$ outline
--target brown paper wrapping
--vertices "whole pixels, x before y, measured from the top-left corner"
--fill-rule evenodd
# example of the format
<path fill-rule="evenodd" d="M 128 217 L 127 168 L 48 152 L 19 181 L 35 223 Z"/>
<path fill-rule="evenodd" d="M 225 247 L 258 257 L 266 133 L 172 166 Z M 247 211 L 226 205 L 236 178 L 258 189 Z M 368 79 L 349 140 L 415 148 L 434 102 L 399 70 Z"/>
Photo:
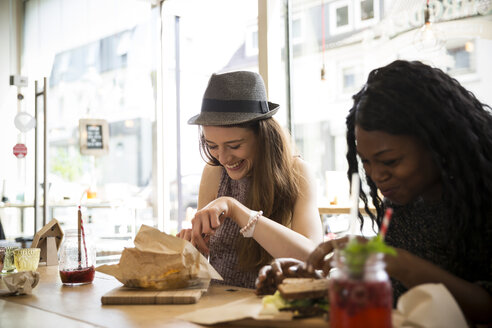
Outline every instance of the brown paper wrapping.
<path fill-rule="evenodd" d="M 23 272 L 14 273 L 3 276 L 2 280 L 5 285 L 8 289 L 8 291 L 1 289 L 0 291 L 0 295 L 5 294 L 20 294 L 18 295 L 28 294 L 28 295 L 32 293 L 32 289 L 37 286 L 40 276 L 38 272 L 34 271 L 21 271 Z"/>
<path fill-rule="evenodd" d="M 161 290 L 184 288 L 200 284 L 204 280 L 217 279 L 222 280 L 222 278 L 199 251 L 188 241 L 167 234 L 149 226 L 142 225 L 134 240 L 135 248 L 125 248 L 118 264 L 112 265 L 103 265 L 96 268 L 96 270 L 113 276 L 127 287 L 143 288 Z"/>

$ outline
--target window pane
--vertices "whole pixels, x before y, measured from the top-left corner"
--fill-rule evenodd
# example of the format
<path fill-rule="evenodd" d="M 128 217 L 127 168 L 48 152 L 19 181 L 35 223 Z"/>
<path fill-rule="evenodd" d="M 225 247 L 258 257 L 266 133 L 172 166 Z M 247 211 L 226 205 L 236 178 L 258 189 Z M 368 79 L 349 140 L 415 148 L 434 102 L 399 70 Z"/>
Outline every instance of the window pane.
<path fill-rule="evenodd" d="M 442 48 L 435 51 L 417 49 L 413 40 L 422 23 L 412 20 L 423 12 L 422 1 L 378 1 L 374 0 L 342 1 L 322 1 L 318 3 L 307 0 L 294 0 L 291 7 L 292 27 L 296 24 L 295 17 L 303 17 L 305 25 L 303 38 L 294 44 L 290 68 L 291 105 L 294 136 L 298 151 L 314 170 L 317 181 L 320 205 L 347 205 L 349 188 L 346 173 L 346 135 L 345 119 L 353 103 L 352 96 L 362 88 L 370 71 L 398 59 L 420 60 L 446 70 L 485 103 L 492 103 L 492 94 L 488 92 L 492 70 L 487 60 L 492 52 L 492 41 L 481 37 L 479 32 L 491 27 L 490 19 L 492 11 L 487 11 L 486 16 L 475 16 L 471 7 L 462 12 L 459 21 L 447 11 L 438 12 L 437 22 L 448 21 L 447 29 L 442 33 L 447 48 Z M 360 17 L 355 17 L 353 26 L 340 29 L 344 24 L 351 24 L 349 15 L 360 12 Z M 463 30 L 476 34 L 465 40 L 461 39 Z M 369 24 L 358 24 L 357 20 L 374 20 Z"/>
<path fill-rule="evenodd" d="M 116 3 L 110 0 L 97 1 L 97 10 L 91 7 L 95 2 L 87 3 L 81 6 L 79 2 L 67 2 L 56 10 L 52 10 L 52 1 L 29 2 L 26 6 L 24 69 L 31 80 L 38 80 L 43 76 L 48 76 L 48 98 L 47 115 L 49 148 L 48 171 L 50 212 L 47 221 L 54 217 L 59 221 L 64 229 L 77 227 L 77 205 L 82 205 L 83 219 L 87 229 L 91 229 L 97 240 L 98 261 L 106 261 L 101 256 L 122 251 L 122 245 L 129 245 L 141 223 L 157 226 L 157 218 L 153 210 L 153 196 L 152 171 L 154 139 L 155 106 L 156 47 L 158 43 L 159 11 L 146 2 L 127 0 Z M 83 155 L 80 150 L 80 139 L 84 136 L 96 136 L 88 150 L 98 150 L 106 142 L 109 150 L 102 154 Z M 104 134 L 104 127 L 100 125 L 79 130 L 80 119 L 97 119 L 107 123 L 108 139 Z M 33 184 L 33 172 L 27 172 L 27 179 Z M 28 195 L 25 202 L 33 204 L 32 195 Z M 41 63 L 38 58 L 51 58 Z M 118 15 L 114 14 L 115 5 L 118 9 Z"/>
<path fill-rule="evenodd" d="M 349 21 L 349 17 L 348 6 L 344 6 L 336 9 L 336 15 L 337 27 L 340 27 L 348 25 Z"/>
<path fill-rule="evenodd" d="M 166 165 L 169 170 L 169 179 L 166 183 L 170 189 L 171 226 L 169 230 L 172 234 L 183 228 L 190 228 L 193 214 L 196 209 L 200 179 L 205 162 L 201 157 L 198 144 L 199 130 L 197 126 L 187 124 L 188 119 L 200 112 L 202 97 L 211 74 L 239 70 L 258 71 L 258 52 L 253 50 L 258 47 L 257 3 L 249 0 L 213 0 L 209 1 L 197 0 L 167 0 L 163 4 L 164 24 L 163 30 L 168 31 L 164 39 L 164 58 L 169 60 L 164 62 L 164 83 L 170 90 L 164 90 L 164 107 L 166 112 L 173 113 L 178 120 L 166 120 L 165 130 L 172 131 L 168 136 L 167 143 L 176 147 L 170 147 L 166 156 L 167 160 Z"/>
<path fill-rule="evenodd" d="M 448 73 L 453 74 L 461 74 L 470 73 L 475 70 L 475 49 L 474 42 L 468 41 L 459 46 L 455 46 L 448 48 L 447 52 L 452 59 L 448 68 L 447 69 Z"/>
<path fill-rule="evenodd" d="M 355 75 L 354 68 L 347 68 L 343 70 L 343 89 L 345 90 L 353 88 L 355 85 Z"/>
<path fill-rule="evenodd" d="M 360 0 L 361 15 L 360 19 L 363 21 L 366 20 L 375 18 L 374 17 L 374 0 L 362 0 L 361 2 Z"/>

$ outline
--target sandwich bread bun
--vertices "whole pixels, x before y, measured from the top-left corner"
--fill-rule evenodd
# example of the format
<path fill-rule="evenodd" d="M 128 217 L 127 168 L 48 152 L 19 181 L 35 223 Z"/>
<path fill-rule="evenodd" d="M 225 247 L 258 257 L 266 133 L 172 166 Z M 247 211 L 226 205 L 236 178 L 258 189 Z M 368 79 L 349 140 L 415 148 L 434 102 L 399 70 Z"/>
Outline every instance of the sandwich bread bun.
<path fill-rule="evenodd" d="M 329 310 L 329 300 L 328 295 L 329 283 L 329 279 L 299 278 L 286 278 L 278 286 L 277 291 L 272 295 L 263 296 L 263 308 L 262 313 L 274 314 L 274 312 L 283 311 L 288 311 L 292 312 L 294 317 L 308 317 L 327 314 Z"/>

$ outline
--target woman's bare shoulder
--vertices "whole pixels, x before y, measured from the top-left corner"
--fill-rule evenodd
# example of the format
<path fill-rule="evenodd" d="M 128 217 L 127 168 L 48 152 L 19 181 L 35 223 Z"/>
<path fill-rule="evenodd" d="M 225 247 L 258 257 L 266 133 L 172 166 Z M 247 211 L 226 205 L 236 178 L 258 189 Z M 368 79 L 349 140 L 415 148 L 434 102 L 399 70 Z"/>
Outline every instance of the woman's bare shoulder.
<path fill-rule="evenodd" d="M 204 182 L 219 181 L 223 170 L 221 166 L 217 166 L 206 164 L 204 167 L 202 174 L 202 182 Z"/>
<path fill-rule="evenodd" d="M 203 170 L 200 185 L 198 207 L 201 208 L 216 198 L 219 186 L 222 170 L 222 166 L 215 166 L 206 164 Z"/>
<path fill-rule="evenodd" d="M 312 170 L 309 164 L 299 156 L 295 156 L 293 161 L 293 165 L 296 170 L 304 177 L 307 177 L 311 175 L 311 172 Z"/>

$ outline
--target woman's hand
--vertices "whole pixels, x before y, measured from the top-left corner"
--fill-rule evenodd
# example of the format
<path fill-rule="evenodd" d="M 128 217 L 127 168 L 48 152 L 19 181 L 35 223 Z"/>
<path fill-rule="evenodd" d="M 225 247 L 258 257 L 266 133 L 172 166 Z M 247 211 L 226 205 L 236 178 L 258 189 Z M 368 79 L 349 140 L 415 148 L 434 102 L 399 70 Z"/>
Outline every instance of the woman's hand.
<path fill-rule="evenodd" d="M 184 239 L 191 242 L 191 237 L 192 229 L 182 229 L 176 236 L 182 239 Z"/>
<path fill-rule="evenodd" d="M 205 254 L 209 254 L 208 241 L 210 236 L 214 234 L 216 229 L 221 225 L 223 220 L 230 215 L 230 210 L 234 205 L 233 199 L 229 197 L 221 197 L 214 200 L 201 209 L 197 211 L 192 221 L 192 227 L 190 236 L 190 240 L 193 245 L 198 248 L 198 250 Z M 183 233 L 186 237 L 187 232 Z"/>
<path fill-rule="evenodd" d="M 327 276 L 332 267 L 330 263 L 331 259 L 326 256 L 330 254 L 336 249 L 341 249 L 345 247 L 349 240 L 349 236 L 345 236 L 345 237 L 337 239 L 333 239 L 322 243 L 318 245 L 314 251 L 310 254 L 306 262 L 307 272 L 314 272 L 315 269 L 322 270 L 324 275 Z M 357 236 L 356 238 L 361 242 L 365 242 L 367 241 L 364 237 Z"/>
<path fill-rule="evenodd" d="M 321 278 L 321 275 L 316 272 L 308 272 L 306 269 L 305 263 L 299 260 L 291 258 L 277 258 L 272 261 L 270 265 L 266 265 L 260 269 L 258 277 L 256 281 L 256 294 L 259 295 L 272 294 L 277 290 L 277 286 L 286 278 Z"/>
<path fill-rule="evenodd" d="M 195 247 L 197 246 L 196 243 L 192 242 L 192 229 L 182 229 L 176 236 L 180 238 L 188 241 L 192 243 Z M 210 235 L 205 235 L 203 236 L 202 236 L 204 241 L 208 248 L 209 243 Z M 201 252 L 204 256 L 208 256 L 208 252 L 205 252 L 201 251 Z"/>

